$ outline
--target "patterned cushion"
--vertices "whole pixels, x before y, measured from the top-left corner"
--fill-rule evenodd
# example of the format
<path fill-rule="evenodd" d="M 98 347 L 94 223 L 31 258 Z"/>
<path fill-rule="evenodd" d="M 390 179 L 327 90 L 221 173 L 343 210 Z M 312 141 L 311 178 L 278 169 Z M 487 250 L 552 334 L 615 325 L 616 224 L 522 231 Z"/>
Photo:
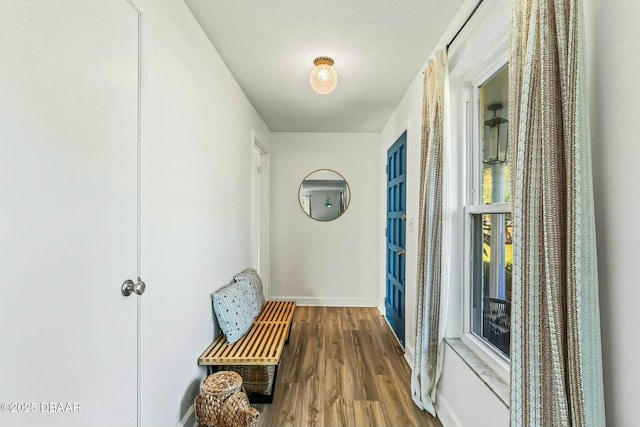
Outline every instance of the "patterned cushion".
<path fill-rule="evenodd" d="M 253 268 L 249 268 L 234 276 L 234 280 L 237 282 L 242 282 L 249 283 L 253 287 L 257 302 L 258 306 L 258 314 L 265 303 L 264 290 L 263 292 L 262 282 L 257 271 Z"/>
<path fill-rule="evenodd" d="M 261 306 L 260 299 L 259 295 L 255 287 L 248 281 L 244 279 L 242 279 L 235 283 L 242 291 L 247 301 L 250 314 L 254 317 L 253 318 L 257 317 L 261 310 Z"/>
<path fill-rule="evenodd" d="M 233 283 L 217 291 L 211 295 L 213 307 L 218 321 L 218 325 L 226 337 L 229 344 L 232 344 L 239 340 L 250 328 L 253 322 L 254 317 L 249 304 L 241 287 Z"/>

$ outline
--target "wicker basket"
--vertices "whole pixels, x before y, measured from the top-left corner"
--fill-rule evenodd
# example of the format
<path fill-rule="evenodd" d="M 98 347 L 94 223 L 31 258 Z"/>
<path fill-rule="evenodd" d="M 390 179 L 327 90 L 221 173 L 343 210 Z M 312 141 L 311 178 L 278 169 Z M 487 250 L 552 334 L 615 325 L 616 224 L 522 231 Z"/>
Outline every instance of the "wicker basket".
<path fill-rule="evenodd" d="M 242 378 L 242 383 L 247 393 L 252 394 L 270 394 L 272 389 L 275 370 L 275 365 L 227 365 L 219 367 L 226 371 L 233 371 L 239 374 Z"/>
<path fill-rule="evenodd" d="M 208 376 L 201 385 L 201 393 L 195 400 L 196 419 L 199 425 L 210 427 L 256 427 L 260 416 L 259 411 L 251 407 L 247 396 L 242 387 L 242 378 L 236 372 L 222 371 Z"/>
<path fill-rule="evenodd" d="M 229 371 L 220 371 L 208 376 L 202 383 L 200 389 L 201 393 L 215 397 L 221 400 L 224 400 L 231 395 L 240 391 L 243 383 L 243 379 L 238 373 Z"/>

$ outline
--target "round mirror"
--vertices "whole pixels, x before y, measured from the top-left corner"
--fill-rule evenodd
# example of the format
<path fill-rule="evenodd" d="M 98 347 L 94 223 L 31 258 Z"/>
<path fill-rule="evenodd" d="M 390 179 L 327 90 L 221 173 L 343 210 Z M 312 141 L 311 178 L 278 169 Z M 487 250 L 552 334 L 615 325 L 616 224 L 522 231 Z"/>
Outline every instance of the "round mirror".
<path fill-rule="evenodd" d="M 350 201 L 350 189 L 344 177 L 335 171 L 327 169 L 321 169 L 313 172 L 306 176 L 300 185 L 298 197 L 301 208 L 309 217 L 319 221 L 330 221 L 335 219 L 342 215 L 346 210 Z"/>

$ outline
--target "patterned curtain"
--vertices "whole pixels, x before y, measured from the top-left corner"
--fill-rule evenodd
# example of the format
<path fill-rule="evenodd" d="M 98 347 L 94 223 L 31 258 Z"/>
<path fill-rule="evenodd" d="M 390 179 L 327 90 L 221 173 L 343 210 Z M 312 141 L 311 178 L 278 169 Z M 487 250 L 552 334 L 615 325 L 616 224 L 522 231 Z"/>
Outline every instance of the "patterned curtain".
<path fill-rule="evenodd" d="M 445 149 L 447 57 L 445 51 L 437 52 L 436 59 L 430 62 L 425 73 L 421 165 L 420 196 L 419 205 L 418 266 L 416 290 L 416 332 L 414 363 L 412 374 L 412 396 L 416 405 L 435 416 L 435 395 L 437 382 L 441 373 L 447 288 L 447 270 L 442 265 L 442 260 L 447 259 L 448 225 L 445 220 L 446 208 L 446 178 L 448 171 L 446 162 Z"/>
<path fill-rule="evenodd" d="M 512 184 L 514 223 L 514 267 L 512 305 L 511 377 L 511 426 L 605 426 L 604 412 L 592 176 L 585 79 L 584 19 L 581 0 L 512 0 L 509 90 L 509 132 L 511 144 Z"/>

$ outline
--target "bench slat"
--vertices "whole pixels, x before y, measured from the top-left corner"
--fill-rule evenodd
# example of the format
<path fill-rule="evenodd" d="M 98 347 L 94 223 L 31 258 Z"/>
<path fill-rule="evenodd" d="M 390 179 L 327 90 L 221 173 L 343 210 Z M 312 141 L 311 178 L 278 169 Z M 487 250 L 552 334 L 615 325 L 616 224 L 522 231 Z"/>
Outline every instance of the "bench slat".
<path fill-rule="evenodd" d="M 295 309 L 295 302 L 289 301 L 267 301 L 260 313 L 254 322 L 260 323 L 263 322 L 270 322 L 275 321 L 290 322 L 293 316 Z"/>
<path fill-rule="evenodd" d="M 199 359 L 199 365 L 224 365 L 243 364 L 274 365 L 278 363 L 284 343 L 282 336 L 287 326 L 281 323 L 273 323 L 269 329 L 268 324 L 259 324 L 254 327 L 239 341 L 232 345 L 227 344 L 225 336 L 220 336 L 216 340 L 203 354 Z"/>

